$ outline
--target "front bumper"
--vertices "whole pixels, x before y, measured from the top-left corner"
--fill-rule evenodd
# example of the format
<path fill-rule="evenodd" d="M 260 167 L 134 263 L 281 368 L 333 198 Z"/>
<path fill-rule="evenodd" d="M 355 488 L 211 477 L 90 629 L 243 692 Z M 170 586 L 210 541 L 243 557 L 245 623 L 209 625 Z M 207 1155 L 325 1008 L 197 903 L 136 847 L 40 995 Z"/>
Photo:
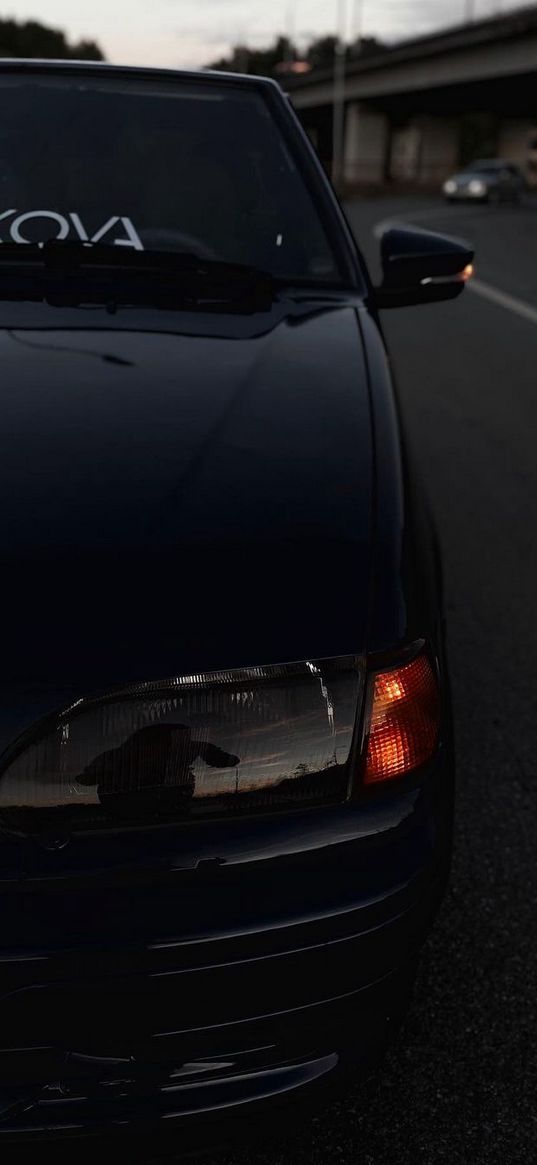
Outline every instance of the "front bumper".
<path fill-rule="evenodd" d="M 226 829 L 226 856 L 217 856 L 206 829 L 190 836 L 197 853 L 207 855 L 188 868 L 145 870 L 143 881 L 121 867 L 94 882 L 81 874 L 66 881 L 53 854 L 48 868 L 56 877 L 3 881 L 5 929 L 13 939 L 0 955 L 0 1145 L 54 1140 L 55 1147 L 102 1136 L 171 1136 L 182 1151 L 216 1143 L 264 1109 L 306 1097 L 336 1078 L 350 1058 L 367 1068 L 381 1055 L 404 1004 L 417 956 L 446 885 L 451 839 L 451 775 L 441 763 L 422 786 L 364 804 L 252 823 L 244 821 Z"/>
<path fill-rule="evenodd" d="M 489 200 L 490 191 L 487 189 L 479 193 L 474 193 L 470 191 L 468 187 L 459 187 L 454 191 L 443 191 L 444 198 L 448 201 L 453 202 L 458 201 L 462 202 L 466 201 L 473 202 L 485 202 Z"/>
<path fill-rule="evenodd" d="M 382 1056 L 398 1025 L 411 985 L 414 967 L 412 962 L 376 984 L 332 999 L 223 1025 L 214 1025 L 180 1033 L 156 1033 L 153 1047 L 138 1048 L 142 1058 L 114 1057 L 113 1050 L 100 1045 L 99 1054 L 68 1052 L 64 1048 L 34 1050 L 31 1076 L 28 1064 L 19 1066 L 19 1084 L 6 1086 L 1 1093 L 0 1145 L 25 1148 L 51 1142 L 68 1156 L 74 1145 L 91 1150 L 95 1140 L 121 1138 L 140 1149 L 141 1139 L 163 1149 L 170 1143 L 184 1154 L 219 1147 L 238 1136 L 248 1137 L 247 1128 L 256 1128 L 263 1119 L 285 1121 L 308 1111 L 313 1102 L 335 1090 L 351 1064 L 370 1069 Z M 188 1040 L 196 1037 L 191 1060 L 185 1059 Z M 3 1069 L 14 1070 L 7 1058 Z M 21 1074 L 30 1077 L 21 1085 Z"/>

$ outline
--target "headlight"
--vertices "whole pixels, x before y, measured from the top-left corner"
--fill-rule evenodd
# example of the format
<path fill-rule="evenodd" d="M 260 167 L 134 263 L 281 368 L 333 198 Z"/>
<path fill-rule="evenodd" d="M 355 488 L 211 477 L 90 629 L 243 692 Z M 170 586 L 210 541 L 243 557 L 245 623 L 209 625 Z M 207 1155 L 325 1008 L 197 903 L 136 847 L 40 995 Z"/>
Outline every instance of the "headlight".
<path fill-rule="evenodd" d="M 478 179 L 474 179 L 470 181 L 468 188 L 470 194 L 477 197 L 482 196 L 486 193 L 487 188 L 485 183 Z"/>
<path fill-rule="evenodd" d="M 0 759 L 0 818 L 5 827 L 21 832 L 74 831 L 150 825 L 199 817 L 257 812 L 302 805 L 345 801 L 350 785 L 349 765 L 356 717 L 364 684 L 364 665 L 358 657 L 207 674 L 136 685 L 98 699 L 82 700 L 59 714 L 39 723 Z"/>
<path fill-rule="evenodd" d="M 446 194 L 450 195 L 456 192 L 457 188 L 457 184 L 454 180 L 450 179 L 445 182 L 443 186 L 443 190 Z"/>

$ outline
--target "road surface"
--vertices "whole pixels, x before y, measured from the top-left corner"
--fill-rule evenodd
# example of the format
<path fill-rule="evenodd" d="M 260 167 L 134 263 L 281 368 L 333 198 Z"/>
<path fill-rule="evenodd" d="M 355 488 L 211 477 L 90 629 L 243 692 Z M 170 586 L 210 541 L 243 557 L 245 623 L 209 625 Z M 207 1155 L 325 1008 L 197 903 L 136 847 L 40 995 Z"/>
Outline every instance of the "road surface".
<path fill-rule="evenodd" d="M 348 214 L 372 266 L 379 249 L 372 230 L 382 220 L 405 220 L 468 237 L 476 242 L 479 291 L 469 291 L 455 303 L 385 312 L 384 317 L 409 434 L 428 486 L 441 533 L 445 559 L 450 649 L 456 715 L 459 782 L 456 843 L 452 888 L 426 948 L 411 1010 L 402 1032 L 382 1071 L 365 1083 L 356 1083 L 343 1098 L 281 1147 L 219 1158 L 219 1165 L 413 1165 L 524 1165 L 537 1159 L 537 311 L 537 207 L 448 207 L 409 200 L 355 203 Z"/>

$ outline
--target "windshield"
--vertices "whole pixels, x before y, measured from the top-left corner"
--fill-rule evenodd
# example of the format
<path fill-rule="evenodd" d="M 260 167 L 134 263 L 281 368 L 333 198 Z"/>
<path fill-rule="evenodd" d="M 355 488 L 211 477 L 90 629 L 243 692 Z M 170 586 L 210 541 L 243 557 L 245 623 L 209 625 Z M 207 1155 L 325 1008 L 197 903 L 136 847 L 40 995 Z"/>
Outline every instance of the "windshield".
<path fill-rule="evenodd" d="M 311 195 L 263 94 L 245 86 L 199 80 L 146 80 L 102 75 L 26 76 L 5 74 L 0 80 L 4 116 L 0 126 L 0 242 L 21 244 L 57 238 L 125 247 L 193 253 L 202 258 L 252 265 L 277 277 L 318 282 L 342 282 L 336 260 Z"/>
<path fill-rule="evenodd" d="M 504 168 L 504 164 L 500 161 L 496 160 L 478 160 L 471 165 L 470 169 L 475 172 L 484 173 L 496 172 Z"/>

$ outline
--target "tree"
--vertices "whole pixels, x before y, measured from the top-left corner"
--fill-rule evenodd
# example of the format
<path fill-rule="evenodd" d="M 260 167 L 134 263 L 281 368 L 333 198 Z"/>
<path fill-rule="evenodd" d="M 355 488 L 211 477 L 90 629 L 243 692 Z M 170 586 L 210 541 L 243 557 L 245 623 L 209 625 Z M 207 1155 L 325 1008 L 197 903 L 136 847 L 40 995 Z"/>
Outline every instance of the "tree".
<path fill-rule="evenodd" d="M 63 31 L 45 26 L 36 21 L 19 22 L 13 19 L 0 19 L 0 57 L 53 59 L 104 60 L 104 55 L 96 42 L 87 39 L 70 44 Z"/>
<path fill-rule="evenodd" d="M 251 49 L 245 45 L 236 46 L 229 55 L 211 63 L 208 68 L 226 71 L 231 71 L 276 77 L 281 73 L 283 64 L 300 59 L 305 60 L 312 70 L 332 69 L 337 41 L 335 36 L 326 36 L 313 40 L 304 52 L 300 53 L 296 45 L 284 36 L 279 36 L 267 49 Z M 364 37 L 346 46 L 347 60 L 355 60 L 362 56 L 370 56 L 385 50 L 386 46 L 374 37 Z"/>
<path fill-rule="evenodd" d="M 348 46 L 348 54 L 350 59 L 356 59 L 360 57 L 368 57 L 378 55 L 383 52 L 387 51 L 388 47 L 385 43 L 372 36 L 358 38 Z"/>
<path fill-rule="evenodd" d="M 294 58 L 296 50 L 293 44 L 286 37 L 280 36 L 275 39 L 272 45 L 264 49 L 253 49 L 245 45 L 237 45 L 227 57 L 220 58 L 207 66 L 208 68 L 223 71 L 239 72 L 265 76 L 277 76 L 277 66 L 283 62 Z"/>
<path fill-rule="evenodd" d="M 306 52 L 306 59 L 313 69 L 324 69 L 333 67 L 335 52 L 338 40 L 334 35 L 327 35 L 312 42 Z"/>
<path fill-rule="evenodd" d="M 312 41 L 306 53 L 306 59 L 311 66 L 312 70 L 321 69 L 332 69 L 338 40 L 335 36 L 329 35 Z M 387 46 L 376 38 L 371 36 L 359 38 L 345 47 L 345 54 L 348 61 L 356 60 L 361 57 L 375 55 L 385 50 Z"/>

